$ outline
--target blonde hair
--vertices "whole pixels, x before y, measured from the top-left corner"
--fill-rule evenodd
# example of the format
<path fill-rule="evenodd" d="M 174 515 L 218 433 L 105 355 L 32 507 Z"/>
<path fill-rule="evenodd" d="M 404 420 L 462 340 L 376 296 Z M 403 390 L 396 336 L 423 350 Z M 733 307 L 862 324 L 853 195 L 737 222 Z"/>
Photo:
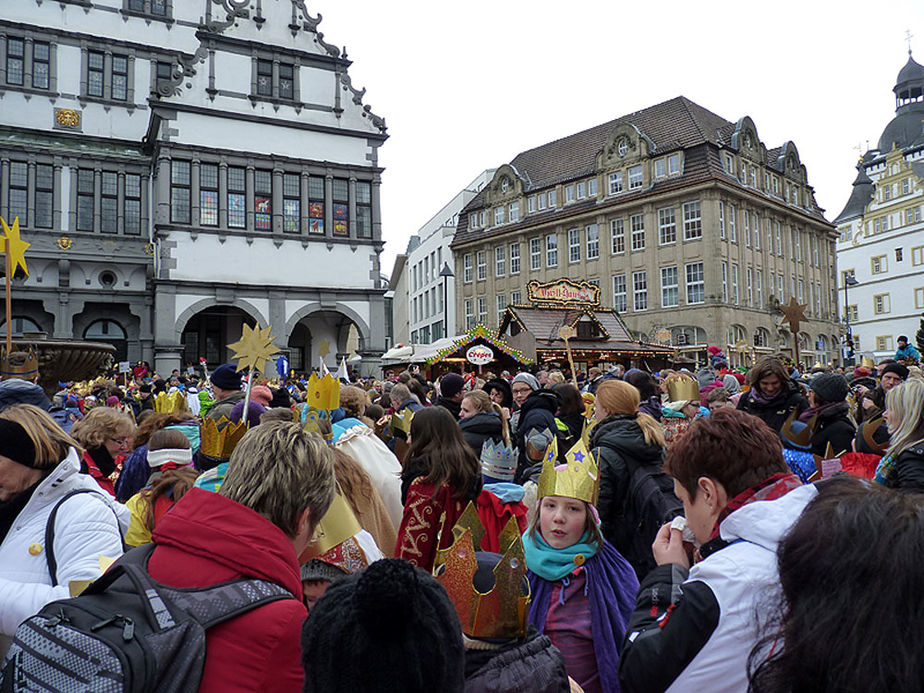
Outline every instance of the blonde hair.
<path fill-rule="evenodd" d="M 354 386 L 343 386 L 340 390 L 340 407 L 350 416 L 357 418 L 362 416 L 366 406 L 369 402 L 367 395 L 361 388 Z"/>
<path fill-rule="evenodd" d="M 548 378 L 548 385 L 550 386 L 556 384 L 564 383 L 566 381 L 563 373 L 559 370 L 554 370 L 549 373 Z"/>
<path fill-rule="evenodd" d="M 502 426 L 502 438 L 505 445 L 510 445 L 510 439 L 509 428 L 506 416 L 501 406 L 491 400 L 490 396 L 484 391 L 479 389 L 471 391 L 464 396 L 463 400 L 472 400 L 476 405 L 477 411 L 487 413 L 495 413 L 500 417 Z"/>
<path fill-rule="evenodd" d="M 577 499 L 573 499 L 585 506 L 586 516 L 585 515 L 584 534 L 590 534 L 590 538 L 588 543 L 602 546 L 604 540 L 600 528 L 596 521 L 591 505 L 585 501 Z M 527 530 L 531 538 L 535 539 L 537 533 L 541 534 L 541 529 L 540 525 L 542 509 L 542 497 L 537 500 L 537 510 L 534 514 Z"/>
<path fill-rule="evenodd" d="M 264 516 L 291 538 L 297 535 L 299 517 L 306 509 L 310 509 L 311 532 L 327 511 L 333 499 L 335 484 L 333 453 L 320 436 L 303 432 L 298 423 L 270 422 L 251 429 L 245 434 L 232 453 L 226 478 L 219 490 L 220 494 L 245 506 Z"/>
<path fill-rule="evenodd" d="M 913 378 L 906 381 L 890 389 L 886 394 L 886 409 L 888 413 L 888 430 L 890 434 L 890 446 L 886 453 L 896 458 L 907 449 L 924 441 L 924 380 Z"/>
<path fill-rule="evenodd" d="M 51 469 L 57 466 L 67 455 L 70 447 L 76 448 L 79 454 L 83 452 L 77 442 L 61 429 L 59 425 L 42 409 L 33 405 L 25 404 L 19 404 L 6 409 L 0 414 L 0 418 L 15 422 L 22 426 L 32 441 L 35 447 L 34 467 L 40 469 Z"/>
<path fill-rule="evenodd" d="M 91 450 L 103 447 L 106 440 L 122 436 L 128 437 L 133 435 L 135 426 L 129 416 L 115 409 L 107 407 L 96 407 L 89 411 L 85 417 L 74 424 L 71 430 L 71 435 L 86 448 Z"/>
<path fill-rule="evenodd" d="M 603 406 L 610 414 L 637 415 L 637 421 L 643 433 L 646 443 L 664 447 L 665 443 L 664 430 L 650 415 L 638 411 L 640 400 L 639 391 L 633 386 L 626 382 L 614 379 L 607 379 L 597 388 L 595 403 Z"/>

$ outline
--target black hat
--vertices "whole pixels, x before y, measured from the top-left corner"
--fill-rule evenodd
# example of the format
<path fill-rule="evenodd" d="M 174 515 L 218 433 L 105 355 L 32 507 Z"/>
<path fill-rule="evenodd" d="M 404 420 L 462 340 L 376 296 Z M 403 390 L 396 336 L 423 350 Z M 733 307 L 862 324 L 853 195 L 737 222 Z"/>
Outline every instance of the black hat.
<path fill-rule="evenodd" d="M 151 384 L 149 383 L 145 383 L 140 386 L 139 387 L 138 389 L 140 393 L 151 393 L 153 388 Z"/>
<path fill-rule="evenodd" d="M 440 395 L 448 399 L 455 396 L 463 390 L 464 386 L 464 380 L 458 373 L 451 372 L 443 375 L 440 379 Z"/>
<path fill-rule="evenodd" d="M 887 373 L 894 373 L 903 381 L 907 379 L 909 375 L 909 369 L 904 365 L 898 362 L 892 362 L 885 366 L 882 371 L 880 378 Z"/>
<path fill-rule="evenodd" d="M 211 373 L 210 380 L 214 386 L 223 390 L 233 391 L 237 391 L 241 389 L 241 385 L 242 377 L 234 364 L 227 363 L 219 366 Z"/>
<path fill-rule="evenodd" d="M 303 664 L 306 673 L 304 691 L 308 693 L 346 690 L 356 693 L 383 689 L 383 682 L 388 681 L 387 690 L 463 692 L 464 688 L 464 651 L 460 624 L 454 608 L 442 586 L 429 574 L 401 559 L 381 559 L 360 572 L 331 585 L 311 610 L 303 627 L 302 640 Z"/>
<path fill-rule="evenodd" d="M 809 386 L 823 402 L 830 403 L 844 401 L 849 391 L 849 387 L 847 382 L 843 375 L 832 373 L 823 373 L 812 378 Z"/>

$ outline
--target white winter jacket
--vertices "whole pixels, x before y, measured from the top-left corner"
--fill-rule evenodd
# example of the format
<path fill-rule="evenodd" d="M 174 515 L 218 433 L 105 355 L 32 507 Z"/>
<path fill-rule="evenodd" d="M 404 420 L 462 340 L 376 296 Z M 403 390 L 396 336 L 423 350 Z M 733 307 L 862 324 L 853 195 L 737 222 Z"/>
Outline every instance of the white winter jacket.
<path fill-rule="evenodd" d="M 117 557 L 122 554 L 121 536 L 127 529 L 130 518 L 128 509 L 103 492 L 91 476 L 80 473 L 80 461 L 76 449 L 70 448 L 68 455 L 41 483 L 17 518 L 0 546 L 0 660 L 6 654 L 13 633 L 21 622 L 38 611 L 47 603 L 69 597 L 69 582 L 80 580 L 93 580 L 100 575 L 100 556 Z M 58 585 L 53 587 L 47 564 L 45 548 L 45 534 L 48 518 L 56 503 L 72 490 L 87 488 L 95 493 L 81 493 L 67 499 L 58 510 L 55 523 L 54 552 L 57 563 Z"/>
<path fill-rule="evenodd" d="M 359 463 L 370 477 L 374 486 L 381 496 L 387 512 L 396 529 L 400 526 L 403 515 L 403 505 L 401 501 L 401 463 L 382 440 L 367 425 L 357 425 L 350 428 L 334 441 L 334 447 L 339 448 Z"/>

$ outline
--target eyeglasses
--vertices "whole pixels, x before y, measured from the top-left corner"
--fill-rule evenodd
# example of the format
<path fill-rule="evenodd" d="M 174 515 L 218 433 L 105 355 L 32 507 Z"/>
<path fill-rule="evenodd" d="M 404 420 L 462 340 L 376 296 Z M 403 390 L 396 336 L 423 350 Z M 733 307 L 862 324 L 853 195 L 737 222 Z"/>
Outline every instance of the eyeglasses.
<path fill-rule="evenodd" d="M 129 445 L 131 441 L 131 437 L 124 437 L 122 438 L 115 438 L 109 439 L 113 442 L 121 447 L 124 447 Z"/>

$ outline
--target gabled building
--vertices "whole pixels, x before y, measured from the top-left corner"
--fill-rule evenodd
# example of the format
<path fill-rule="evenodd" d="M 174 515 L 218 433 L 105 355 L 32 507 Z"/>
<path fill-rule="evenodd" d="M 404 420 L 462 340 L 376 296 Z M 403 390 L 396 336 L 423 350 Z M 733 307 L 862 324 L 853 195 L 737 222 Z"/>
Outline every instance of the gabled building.
<path fill-rule="evenodd" d="M 894 87 L 896 115 L 886 126 L 876 146 L 865 153 L 857 165 L 858 172 L 847 204 L 835 220 L 838 232 L 837 254 L 840 296 L 844 301 L 841 313 L 849 322 L 856 354 L 879 358 L 895 355 L 898 336 L 905 335 L 913 345 L 924 304 L 924 146 L 924 67 L 912 58 L 909 51 L 908 61 L 900 71 Z"/>
<path fill-rule="evenodd" d="M 238 340 L 243 322 L 269 324 L 295 370 L 317 365 L 319 353 L 346 355 L 351 334 L 357 335 L 364 369 L 385 349 L 384 284 L 379 267 L 381 241 L 379 149 L 387 137 L 384 120 L 363 103 L 364 92 L 351 85 L 348 56 L 325 40 L 304 0 L 214 2 L 210 0 L 62 0 L 58 2 L 20 0 L 4 4 L 0 30 L 0 216 L 18 217 L 29 248 L 30 276 L 17 281 L 13 301 L 14 326 L 19 333 L 38 331 L 60 338 L 96 339 L 116 344 L 120 359 L 152 361 L 161 373 L 206 358 L 211 366 L 227 360 L 226 344 Z"/>
<path fill-rule="evenodd" d="M 794 297 L 806 306 L 807 320 L 799 337 L 803 360 L 833 361 L 839 350 L 834 275 L 834 230 L 817 205 L 807 172 L 792 141 L 770 149 L 759 139 L 755 123 L 747 115 L 732 123 L 681 96 L 524 152 L 497 169 L 489 185 L 464 208 L 453 244 L 460 328 L 479 323 L 497 325 L 507 305 L 523 303 L 528 281 L 585 280 L 600 287 L 604 305 L 614 308 L 637 340 L 671 345 L 703 360 L 709 343 L 732 349 L 735 362 L 777 351 L 793 353 L 793 341 L 776 308 Z"/>

